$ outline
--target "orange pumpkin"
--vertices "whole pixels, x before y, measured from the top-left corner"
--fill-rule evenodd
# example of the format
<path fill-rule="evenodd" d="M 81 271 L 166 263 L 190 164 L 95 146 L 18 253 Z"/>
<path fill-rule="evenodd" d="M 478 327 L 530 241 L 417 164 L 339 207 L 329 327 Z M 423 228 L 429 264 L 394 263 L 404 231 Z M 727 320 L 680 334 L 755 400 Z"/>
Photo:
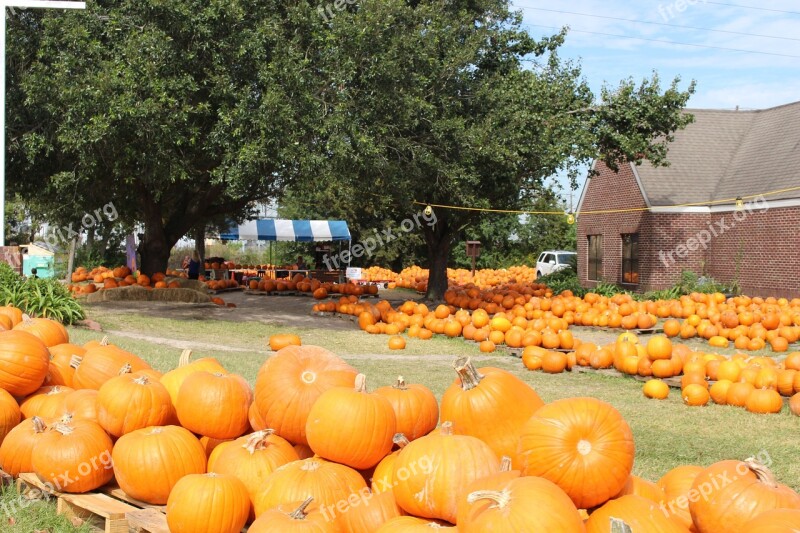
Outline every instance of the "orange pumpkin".
<path fill-rule="evenodd" d="M 708 496 L 690 501 L 690 510 L 695 527 L 699 533 L 714 533 L 737 530 L 743 524 L 764 512 L 779 508 L 800 509 L 800 496 L 789 488 L 777 482 L 769 469 L 753 460 L 739 461 L 727 460 L 715 463 L 701 472 L 694 481 L 692 489 Z"/>
<path fill-rule="evenodd" d="M 589 508 L 602 504 L 619 493 L 627 482 L 633 465 L 634 451 L 633 435 L 629 426 L 616 409 L 607 403 L 593 398 L 571 398 L 555 401 L 542 407 L 522 426 L 519 446 L 524 475 L 540 476 L 549 479 L 561 487 L 571 498 L 578 508 Z"/>

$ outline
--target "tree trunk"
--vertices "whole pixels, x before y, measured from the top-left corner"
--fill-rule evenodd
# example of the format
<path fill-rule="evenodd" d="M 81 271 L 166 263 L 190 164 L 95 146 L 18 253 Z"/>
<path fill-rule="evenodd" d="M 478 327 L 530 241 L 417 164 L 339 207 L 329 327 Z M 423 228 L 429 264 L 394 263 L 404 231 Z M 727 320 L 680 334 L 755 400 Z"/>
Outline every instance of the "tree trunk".
<path fill-rule="evenodd" d="M 442 301 L 448 286 L 447 270 L 449 257 L 455 232 L 450 227 L 444 213 L 437 213 L 438 217 L 433 227 L 424 225 L 423 230 L 428 250 L 429 266 L 429 277 L 426 295 L 426 299 L 432 301 Z"/>
<path fill-rule="evenodd" d="M 168 262 L 172 248 L 178 239 L 169 239 L 166 233 L 164 223 L 159 216 L 157 211 L 151 209 L 150 212 L 145 212 L 144 224 L 145 232 L 139 244 L 138 248 L 141 258 L 141 262 L 138 268 L 145 274 L 151 277 L 154 273 L 166 271 Z"/>
<path fill-rule="evenodd" d="M 200 224 L 195 227 L 193 235 L 195 242 L 195 249 L 199 255 L 200 261 L 200 265 L 204 263 L 206 255 L 205 241 L 206 233 L 206 228 L 204 224 Z"/>

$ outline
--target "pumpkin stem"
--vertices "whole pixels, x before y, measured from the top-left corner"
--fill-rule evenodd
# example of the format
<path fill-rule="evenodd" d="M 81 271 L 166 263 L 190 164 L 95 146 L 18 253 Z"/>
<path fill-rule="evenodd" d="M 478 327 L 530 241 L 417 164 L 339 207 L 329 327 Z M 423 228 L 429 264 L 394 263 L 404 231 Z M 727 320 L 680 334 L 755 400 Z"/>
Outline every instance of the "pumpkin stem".
<path fill-rule="evenodd" d="M 72 355 L 70 359 L 69 367 L 70 366 L 72 368 L 77 370 L 80 365 L 82 361 L 83 357 L 82 357 L 78 355 Z"/>
<path fill-rule="evenodd" d="M 61 423 L 68 424 L 72 422 L 73 418 L 73 413 L 69 412 L 65 412 L 58 420 Z"/>
<path fill-rule="evenodd" d="M 308 497 L 296 510 L 289 514 L 290 518 L 297 520 L 304 520 L 307 515 L 306 510 L 313 500 L 313 497 Z"/>
<path fill-rule="evenodd" d="M 454 362 L 453 366 L 461 381 L 462 390 L 467 391 L 477 387 L 484 376 L 480 374 L 471 361 L 470 357 L 463 357 L 458 359 Z"/>
<path fill-rule="evenodd" d="M 62 390 L 59 385 L 54 385 L 47 394 L 48 395 L 53 395 L 58 394 L 62 392 Z"/>
<path fill-rule="evenodd" d="M 118 375 L 123 375 L 128 374 L 132 372 L 132 367 L 129 363 L 125 363 L 120 369 L 118 373 Z"/>
<path fill-rule="evenodd" d="M 500 470 L 502 472 L 508 472 L 512 470 L 512 459 L 508 456 L 503 455 L 501 459 Z"/>
<path fill-rule="evenodd" d="M 367 393 L 366 378 L 365 374 L 358 374 L 355 379 L 355 388 L 356 392 Z"/>
<path fill-rule="evenodd" d="M 401 390 L 407 390 L 408 388 L 405 381 L 403 376 L 399 376 L 397 380 L 397 382 L 395 386 L 394 384 L 394 388 Z"/>
<path fill-rule="evenodd" d="M 142 375 L 133 380 L 133 383 L 140 385 L 147 385 L 151 382 L 150 381 L 147 375 Z"/>
<path fill-rule="evenodd" d="M 632 533 L 632 528 L 626 523 L 622 520 L 611 516 L 609 520 L 610 524 L 610 533 Z"/>
<path fill-rule="evenodd" d="M 34 416 L 32 419 L 32 423 L 35 433 L 41 433 L 45 431 L 47 427 L 44 421 L 38 416 Z"/>
<path fill-rule="evenodd" d="M 472 504 L 479 500 L 486 499 L 490 500 L 495 504 L 491 507 L 495 507 L 501 509 L 505 508 L 510 502 L 510 493 L 508 490 L 498 491 L 483 490 L 473 492 L 468 495 L 467 500 L 469 504 Z"/>
<path fill-rule="evenodd" d="M 744 460 L 744 462 L 747 466 L 757 477 L 760 482 L 772 488 L 777 488 L 779 485 L 776 480 L 774 474 L 764 465 L 757 461 L 753 456 Z"/>
<path fill-rule="evenodd" d="M 178 366 L 179 367 L 180 367 L 188 365 L 190 361 L 190 359 L 192 352 L 190 349 L 186 349 L 181 352 L 179 359 Z"/>
<path fill-rule="evenodd" d="M 401 449 L 410 444 L 410 442 L 403 433 L 396 433 L 393 437 L 392 441 L 396 445 Z"/>
<path fill-rule="evenodd" d="M 453 427 L 452 429 L 453 423 L 450 421 L 446 421 L 444 422 L 443 422 L 440 429 L 440 433 L 443 435 L 449 436 L 453 435 Z"/>
<path fill-rule="evenodd" d="M 246 449 L 251 455 L 259 450 L 263 450 L 267 448 L 267 438 L 275 433 L 275 429 L 267 429 L 255 432 L 249 436 L 247 441 L 242 447 Z"/>
<path fill-rule="evenodd" d="M 99 343 L 100 346 L 107 346 L 109 343 L 109 339 L 107 335 L 105 335 L 101 340 Z"/>
<path fill-rule="evenodd" d="M 69 435 L 74 432 L 74 427 L 67 422 L 62 420 L 55 424 L 51 429 L 56 431 L 64 435 Z"/>

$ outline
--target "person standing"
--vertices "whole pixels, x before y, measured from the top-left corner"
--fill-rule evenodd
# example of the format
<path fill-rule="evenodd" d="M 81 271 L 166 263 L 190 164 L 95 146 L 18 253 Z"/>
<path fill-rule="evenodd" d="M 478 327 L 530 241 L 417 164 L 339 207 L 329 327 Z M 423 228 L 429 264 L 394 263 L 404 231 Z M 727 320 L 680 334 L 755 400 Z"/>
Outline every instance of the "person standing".
<path fill-rule="evenodd" d="M 191 279 L 196 280 L 199 278 L 200 268 L 200 259 L 197 250 L 194 250 L 191 259 L 188 264 L 187 269 L 188 278 Z"/>

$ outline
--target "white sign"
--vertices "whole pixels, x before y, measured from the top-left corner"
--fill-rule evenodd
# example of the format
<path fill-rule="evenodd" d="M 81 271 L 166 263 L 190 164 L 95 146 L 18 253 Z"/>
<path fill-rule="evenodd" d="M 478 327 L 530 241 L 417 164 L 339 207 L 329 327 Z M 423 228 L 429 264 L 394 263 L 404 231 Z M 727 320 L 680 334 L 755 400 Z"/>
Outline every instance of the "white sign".
<path fill-rule="evenodd" d="M 346 270 L 346 278 L 353 280 L 362 280 L 362 269 L 359 267 L 348 267 Z"/>

